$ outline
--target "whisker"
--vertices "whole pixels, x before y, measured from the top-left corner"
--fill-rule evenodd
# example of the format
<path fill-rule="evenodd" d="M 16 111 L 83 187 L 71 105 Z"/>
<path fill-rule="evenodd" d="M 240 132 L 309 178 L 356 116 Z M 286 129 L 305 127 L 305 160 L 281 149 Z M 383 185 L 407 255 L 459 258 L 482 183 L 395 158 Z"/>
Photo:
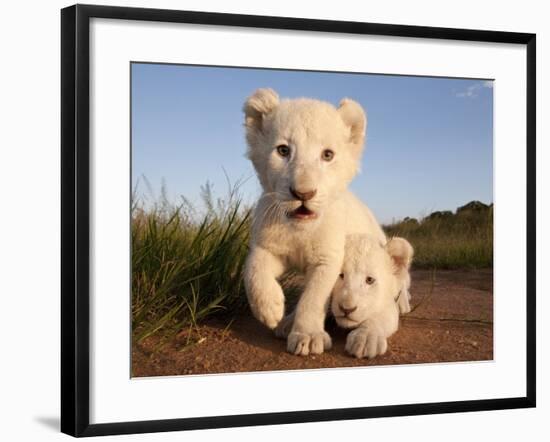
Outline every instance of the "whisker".
<path fill-rule="evenodd" d="M 277 208 L 279 204 L 276 200 L 273 200 L 270 204 L 265 207 L 261 214 L 262 219 L 265 223 L 269 223 L 272 221 L 273 215 Z"/>
<path fill-rule="evenodd" d="M 281 218 L 288 216 L 289 211 L 286 205 L 292 200 L 287 193 L 275 189 L 274 191 L 266 192 L 261 195 L 260 200 L 264 201 L 262 209 L 257 213 L 255 215 L 257 219 L 262 219 L 266 223 L 275 223 L 281 220 Z"/>

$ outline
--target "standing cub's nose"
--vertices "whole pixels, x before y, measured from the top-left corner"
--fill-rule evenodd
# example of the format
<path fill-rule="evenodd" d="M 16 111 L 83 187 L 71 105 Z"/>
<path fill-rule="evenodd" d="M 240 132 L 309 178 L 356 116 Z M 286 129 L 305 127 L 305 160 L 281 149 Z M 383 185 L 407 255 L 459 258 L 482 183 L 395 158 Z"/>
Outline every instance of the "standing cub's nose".
<path fill-rule="evenodd" d="M 289 188 L 290 192 L 295 198 L 300 200 L 302 201 L 306 201 L 310 200 L 315 196 L 316 192 L 316 190 L 309 191 L 305 192 L 301 192 L 291 187 Z"/>
<path fill-rule="evenodd" d="M 340 309 L 346 316 L 352 313 L 357 310 L 357 306 L 356 306 L 352 308 L 345 308 L 343 305 L 339 304 L 339 307 Z"/>

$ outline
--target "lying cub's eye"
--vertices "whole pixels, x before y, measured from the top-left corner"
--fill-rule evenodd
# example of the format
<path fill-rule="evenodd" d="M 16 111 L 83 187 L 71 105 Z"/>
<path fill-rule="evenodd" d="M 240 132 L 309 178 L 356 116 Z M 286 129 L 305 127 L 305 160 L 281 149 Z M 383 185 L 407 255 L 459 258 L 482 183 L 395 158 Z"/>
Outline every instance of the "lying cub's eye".
<path fill-rule="evenodd" d="M 287 145 L 283 145 L 280 145 L 276 147 L 278 154 L 282 157 L 288 157 L 290 154 L 290 147 Z"/>
<path fill-rule="evenodd" d="M 339 275 L 340 279 L 344 279 L 344 273 L 340 273 Z"/>
<path fill-rule="evenodd" d="M 371 285 L 376 281 L 375 278 L 374 278 L 370 276 L 369 275 L 366 279 L 366 283 L 369 285 Z"/>
<path fill-rule="evenodd" d="M 322 158 L 323 160 L 328 162 L 332 160 L 334 157 L 334 153 L 333 151 L 329 149 L 325 149 L 322 153 Z"/>

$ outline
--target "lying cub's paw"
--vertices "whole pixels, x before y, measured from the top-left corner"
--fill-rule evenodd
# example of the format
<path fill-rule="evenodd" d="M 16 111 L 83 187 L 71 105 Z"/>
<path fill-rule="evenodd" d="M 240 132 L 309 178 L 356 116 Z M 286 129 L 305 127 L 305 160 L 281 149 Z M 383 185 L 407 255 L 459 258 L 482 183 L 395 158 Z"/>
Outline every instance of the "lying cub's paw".
<path fill-rule="evenodd" d="M 406 314 L 410 312 L 411 311 L 410 302 L 410 294 L 407 289 L 406 291 L 401 291 L 397 301 L 397 302 L 399 309 L 400 314 Z"/>
<path fill-rule="evenodd" d="M 294 320 L 294 314 L 292 313 L 293 314 L 286 315 L 279 323 L 275 329 L 275 336 L 282 339 L 286 339 L 290 333 Z"/>
<path fill-rule="evenodd" d="M 374 358 L 375 356 L 384 354 L 387 349 L 387 338 L 374 327 L 359 327 L 348 334 L 346 341 L 345 350 L 350 354 L 358 358 Z"/>
<path fill-rule="evenodd" d="M 306 356 L 309 354 L 321 354 L 324 350 L 328 350 L 331 348 L 332 344 L 330 336 L 324 331 L 316 333 L 302 333 L 293 331 L 288 335 L 287 342 L 287 351 L 292 354 Z"/>

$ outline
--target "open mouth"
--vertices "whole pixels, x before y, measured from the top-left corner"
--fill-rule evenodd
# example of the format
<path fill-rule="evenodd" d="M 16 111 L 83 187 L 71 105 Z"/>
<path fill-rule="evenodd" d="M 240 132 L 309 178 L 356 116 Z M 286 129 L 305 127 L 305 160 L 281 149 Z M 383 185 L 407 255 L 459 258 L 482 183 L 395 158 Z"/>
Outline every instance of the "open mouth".
<path fill-rule="evenodd" d="M 313 219 L 317 217 L 317 214 L 306 207 L 302 204 L 301 206 L 294 210 L 288 213 L 288 217 L 293 219 L 302 220 L 308 220 Z"/>

